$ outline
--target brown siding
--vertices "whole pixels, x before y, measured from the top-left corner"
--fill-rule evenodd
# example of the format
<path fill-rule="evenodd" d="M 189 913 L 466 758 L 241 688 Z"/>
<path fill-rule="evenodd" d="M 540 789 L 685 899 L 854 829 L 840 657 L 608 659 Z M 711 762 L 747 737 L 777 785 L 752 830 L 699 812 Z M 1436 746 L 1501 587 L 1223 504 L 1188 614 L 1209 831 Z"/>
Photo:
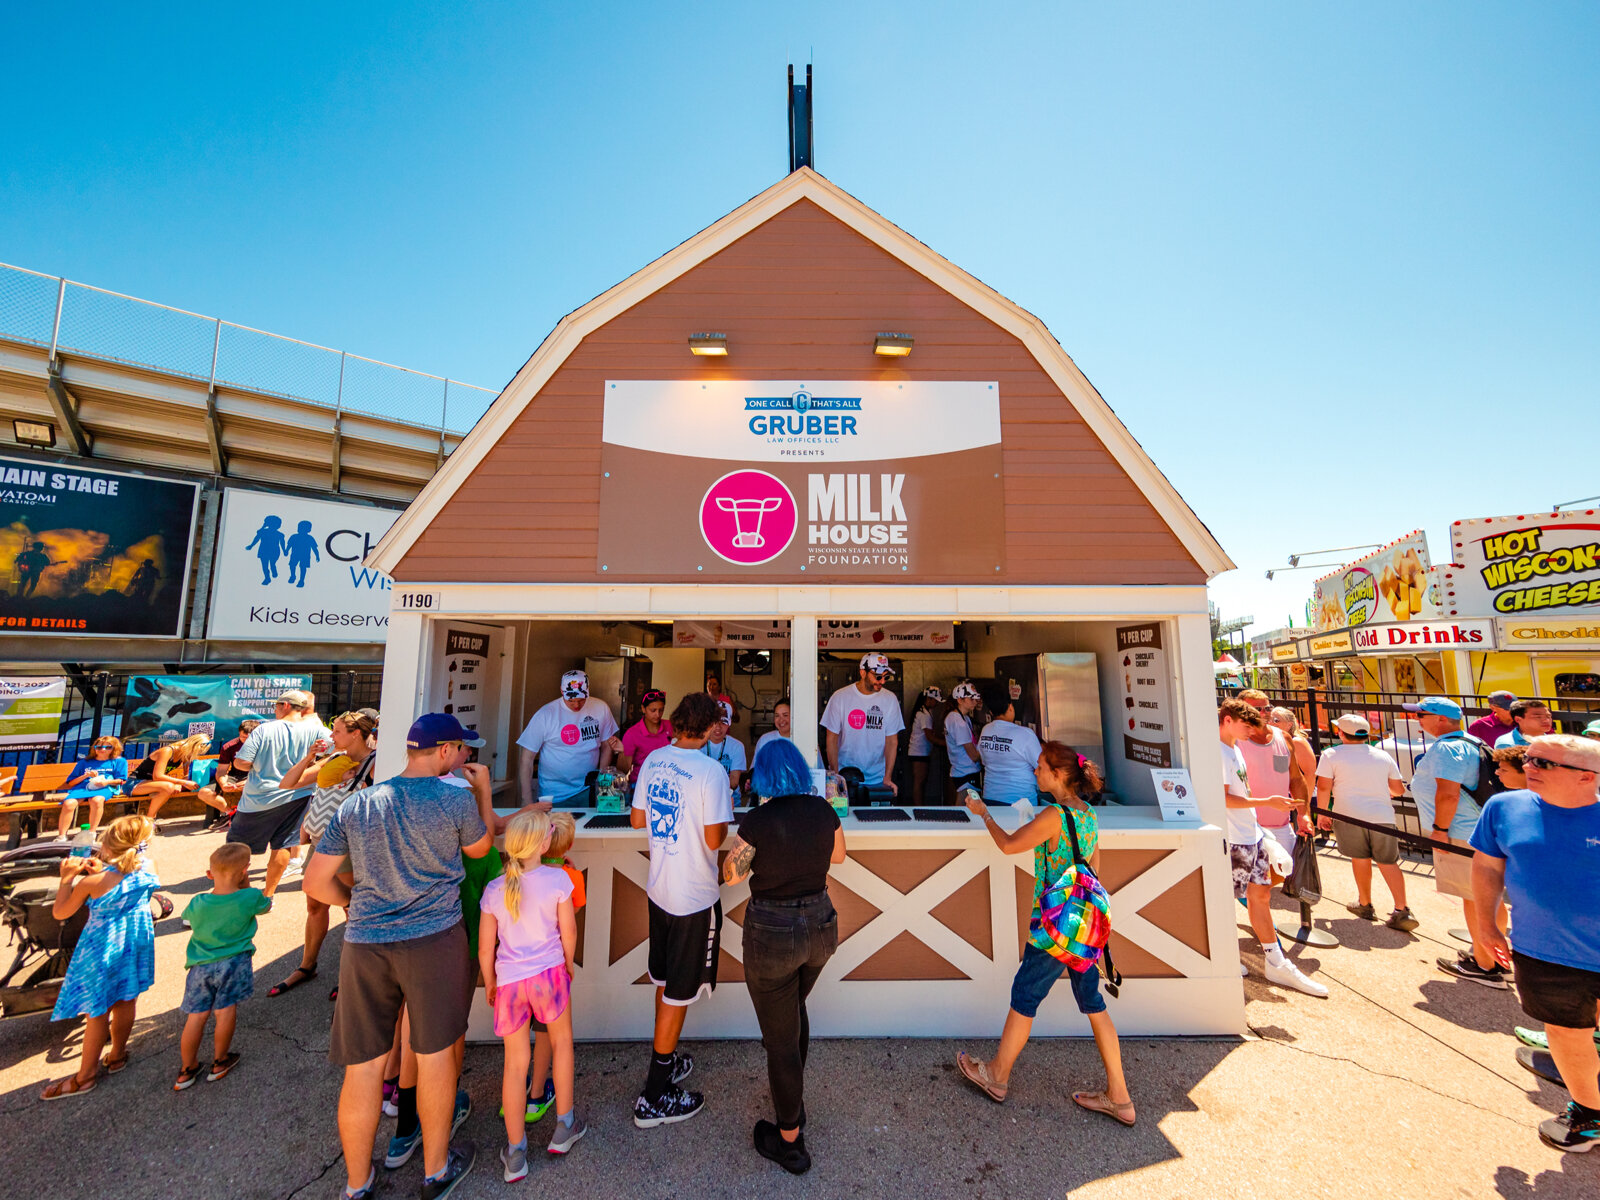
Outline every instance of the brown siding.
<path fill-rule="evenodd" d="M 1005 572 L 966 582 L 1017 584 L 1200 584 L 1203 571 L 1019 341 L 809 201 L 802 200 L 586 337 L 433 521 L 394 571 L 401 581 L 561 582 L 630 581 L 598 570 L 597 547 L 602 396 L 605 379 L 772 379 L 997 380 L 1000 387 L 1006 518 Z M 871 352 L 873 335 L 885 329 L 908 329 L 916 338 L 915 352 L 898 367 L 883 368 Z M 732 353 L 724 366 L 708 367 L 687 353 L 686 337 L 696 330 L 726 331 Z M 669 582 L 749 582 L 748 576 L 690 573 Z M 649 496 L 640 496 L 640 536 L 648 536 Z M 900 573 L 856 582 L 908 582 Z"/>

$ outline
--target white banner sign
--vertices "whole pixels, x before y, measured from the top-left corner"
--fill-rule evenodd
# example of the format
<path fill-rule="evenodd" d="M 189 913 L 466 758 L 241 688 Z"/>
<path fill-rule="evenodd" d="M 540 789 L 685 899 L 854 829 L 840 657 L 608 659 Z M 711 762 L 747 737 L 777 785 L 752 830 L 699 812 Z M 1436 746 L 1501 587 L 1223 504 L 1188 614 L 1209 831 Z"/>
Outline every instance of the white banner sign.
<path fill-rule="evenodd" d="M 310 642 L 383 642 L 387 636 L 391 580 L 362 562 L 400 514 L 391 510 L 233 489 L 226 492 L 216 554 L 208 633 L 209 638 Z"/>
<path fill-rule="evenodd" d="M 1358 655 L 1410 655 L 1431 653 L 1443 649 L 1468 650 L 1489 650 L 1495 647 L 1495 634 L 1493 622 L 1486 620 L 1436 621 L 1373 626 L 1349 630 L 1351 645 Z"/>
<path fill-rule="evenodd" d="M 656 453 L 743 462 L 871 461 L 945 454 L 1000 443 L 998 388 L 994 382 L 918 381 L 913 382 L 760 380 L 625 380 L 606 382 L 603 422 L 603 442 Z"/>
<path fill-rule="evenodd" d="M 0 678 L 0 750 L 19 751 L 53 747 L 58 739 L 63 713 L 67 681 L 64 677 Z"/>
<path fill-rule="evenodd" d="M 895 651 L 920 650 L 948 650 L 954 646 L 954 631 L 952 622 L 903 622 L 818 621 L 818 646 L 819 650 L 846 650 L 850 649 Z M 789 621 L 740 622 L 732 621 L 676 621 L 674 625 L 673 644 L 678 647 L 787 648 L 791 642 Z"/>
<path fill-rule="evenodd" d="M 1600 613 L 1600 515 L 1593 510 L 1580 510 L 1457 521 L 1452 526 L 1452 541 L 1456 566 L 1445 568 L 1447 609 L 1451 616 L 1536 618 L 1585 617 Z"/>

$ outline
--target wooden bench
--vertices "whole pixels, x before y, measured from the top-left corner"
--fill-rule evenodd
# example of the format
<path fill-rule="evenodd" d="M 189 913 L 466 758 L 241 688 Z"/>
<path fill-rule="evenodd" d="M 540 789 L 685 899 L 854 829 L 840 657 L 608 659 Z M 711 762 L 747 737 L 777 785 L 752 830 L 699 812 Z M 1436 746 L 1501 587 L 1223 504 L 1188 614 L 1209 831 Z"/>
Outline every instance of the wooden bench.
<path fill-rule="evenodd" d="M 4 849 L 12 849 L 20 845 L 25 820 L 31 815 L 60 810 L 66 798 L 63 790 L 77 763 L 37 763 L 26 767 L 19 782 L 9 791 L 0 796 L 0 813 L 6 816 L 9 827 Z M 118 804 L 136 812 L 143 812 L 149 797 L 128 797 L 119 791 L 107 794 L 105 801 L 107 809 Z M 176 793 L 169 801 L 164 811 L 171 812 L 172 804 L 191 800 L 200 805 L 196 790 Z M 16 768 L 0 768 L 0 779 L 16 776 Z M 143 759 L 130 759 L 128 764 L 130 775 Z M 191 815 L 181 810 L 171 815 Z"/>

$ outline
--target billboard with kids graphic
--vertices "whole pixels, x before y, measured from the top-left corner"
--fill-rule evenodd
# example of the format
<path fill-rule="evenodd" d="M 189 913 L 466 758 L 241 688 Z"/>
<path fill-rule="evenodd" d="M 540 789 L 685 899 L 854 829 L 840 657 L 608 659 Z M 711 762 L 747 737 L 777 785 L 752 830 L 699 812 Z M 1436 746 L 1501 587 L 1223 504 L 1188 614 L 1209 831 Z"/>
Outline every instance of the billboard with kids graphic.
<path fill-rule="evenodd" d="M 392 510 L 234 489 L 226 492 L 217 549 L 208 633 L 209 638 L 314 642 L 383 642 L 387 633 L 391 582 L 388 576 L 364 565 L 365 558 L 399 514 Z"/>

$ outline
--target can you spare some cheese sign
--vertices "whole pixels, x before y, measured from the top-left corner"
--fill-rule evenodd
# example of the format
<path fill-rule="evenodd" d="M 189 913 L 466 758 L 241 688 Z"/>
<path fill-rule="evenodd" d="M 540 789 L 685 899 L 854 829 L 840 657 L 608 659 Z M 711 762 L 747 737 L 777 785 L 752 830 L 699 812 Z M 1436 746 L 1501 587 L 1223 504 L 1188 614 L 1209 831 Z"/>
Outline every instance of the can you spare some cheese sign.
<path fill-rule="evenodd" d="M 632 381 L 605 383 L 598 571 L 605 577 L 791 578 L 797 581 L 992 577 L 1003 565 L 1003 521 L 998 384 L 992 382 L 791 380 Z"/>

